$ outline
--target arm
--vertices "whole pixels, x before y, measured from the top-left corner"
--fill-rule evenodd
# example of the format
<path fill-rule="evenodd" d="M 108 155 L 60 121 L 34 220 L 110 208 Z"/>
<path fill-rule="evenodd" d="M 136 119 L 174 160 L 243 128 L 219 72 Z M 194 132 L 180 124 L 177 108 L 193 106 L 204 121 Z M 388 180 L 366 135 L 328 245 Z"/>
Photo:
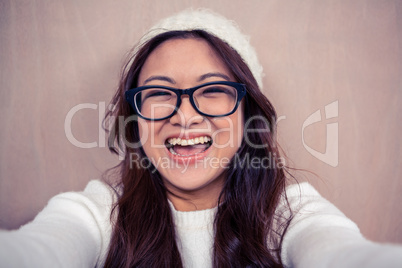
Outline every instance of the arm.
<path fill-rule="evenodd" d="M 32 222 L 14 231 L 0 231 L 0 267 L 94 267 L 103 263 L 107 251 L 111 232 L 110 216 L 111 206 L 113 202 L 113 192 L 108 186 L 99 181 L 91 181 L 83 192 L 71 192 L 58 195 L 52 198 L 42 212 L 40 212 Z"/>
<path fill-rule="evenodd" d="M 301 183 L 300 186 L 294 185 L 288 187 L 287 192 L 288 197 L 291 207 L 294 211 L 295 215 L 283 239 L 282 260 L 287 267 L 374 267 L 401 267 L 402 263 L 402 246 L 381 244 L 372 242 L 365 239 L 361 234 L 357 226 L 332 204 L 318 194 L 318 193 L 309 183 Z"/>

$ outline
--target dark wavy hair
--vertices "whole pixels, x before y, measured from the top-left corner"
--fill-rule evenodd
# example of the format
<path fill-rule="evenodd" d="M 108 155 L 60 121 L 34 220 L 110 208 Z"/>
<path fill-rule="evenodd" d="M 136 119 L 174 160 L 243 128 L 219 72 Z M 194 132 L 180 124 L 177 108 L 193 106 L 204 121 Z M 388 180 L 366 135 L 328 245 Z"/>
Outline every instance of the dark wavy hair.
<path fill-rule="evenodd" d="M 141 46 L 124 67 L 120 84 L 112 102 L 116 109 L 108 112 L 105 121 L 123 117 L 125 120 L 115 120 L 109 136 L 109 147 L 112 152 L 118 153 L 119 148 L 125 151 L 125 158 L 114 170 L 118 171 L 119 183 L 119 197 L 111 216 L 113 231 L 105 267 L 183 267 L 182 262 L 175 238 L 175 230 L 171 212 L 167 198 L 167 190 L 158 172 L 153 172 L 135 165 L 130 165 L 130 154 L 135 153 L 145 160 L 146 156 L 141 146 L 129 146 L 140 142 L 138 127 L 135 120 L 136 116 L 123 96 L 126 90 L 137 86 L 139 74 L 148 56 L 162 43 L 168 40 L 192 38 L 205 40 L 228 67 L 236 81 L 245 84 L 247 88 L 244 113 L 245 122 L 251 118 L 259 118 L 264 120 L 250 120 L 249 128 L 267 130 L 264 132 L 244 133 L 247 137 L 247 143 L 244 138 L 237 154 L 230 163 L 225 182 L 219 198 L 219 204 L 214 223 L 215 233 L 213 249 L 213 267 L 282 267 L 280 255 L 283 236 L 289 224 L 290 218 L 283 220 L 275 211 L 281 199 L 286 199 L 285 189 L 286 183 L 285 168 L 280 164 L 280 153 L 275 139 L 276 123 L 276 113 L 272 105 L 260 90 L 257 83 L 250 70 L 237 52 L 222 40 L 202 30 L 192 30 L 190 31 L 172 31 L 159 34 Z M 269 156 L 274 164 L 269 167 L 254 167 L 242 166 L 239 160 L 244 159 L 263 158 Z"/>

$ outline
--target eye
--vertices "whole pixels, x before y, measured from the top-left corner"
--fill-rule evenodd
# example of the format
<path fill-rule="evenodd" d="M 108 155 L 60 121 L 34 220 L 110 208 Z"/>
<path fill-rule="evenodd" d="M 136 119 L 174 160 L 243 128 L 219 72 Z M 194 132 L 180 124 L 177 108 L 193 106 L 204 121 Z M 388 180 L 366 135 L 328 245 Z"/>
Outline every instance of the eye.
<path fill-rule="evenodd" d="M 221 85 L 211 85 L 213 86 L 208 86 L 204 88 L 201 88 L 199 93 L 197 95 L 198 97 L 213 98 L 226 98 L 230 97 L 232 98 L 236 96 L 236 91 L 233 87 L 229 86 Z"/>
<path fill-rule="evenodd" d="M 148 93 L 144 96 L 148 98 L 151 97 L 166 96 L 170 96 L 171 94 L 171 93 L 166 91 L 160 90 L 153 90 L 149 92 L 146 92 Z"/>
<path fill-rule="evenodd" d="M 142 100 L 147 100 L 147 99 L 155 101 L 164 101 L 168 100 L 173 97 L 173 93 L 167 90 L 163 89 L 156 89 L 153 88 L 145 90 L 142 93 Z"/>
<path fill-rule="evenodd" d="M 220 87 L 208 87 L 210 88 L 205 88 L 202 93 L 205 94 L 221 93 L 225 93 L 228 91 L 224 88 Z"/>

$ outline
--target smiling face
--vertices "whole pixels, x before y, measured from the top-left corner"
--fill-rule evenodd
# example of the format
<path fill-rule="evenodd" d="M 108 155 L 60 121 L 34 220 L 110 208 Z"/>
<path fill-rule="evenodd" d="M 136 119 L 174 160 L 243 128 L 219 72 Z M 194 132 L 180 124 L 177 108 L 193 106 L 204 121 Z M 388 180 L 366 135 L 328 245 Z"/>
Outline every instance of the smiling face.
<path fill-rule="evenodd" d="M 178 112 L 168 119 L 157 121 L 149 121 L 139 118 L 139 131 L 144 151 L 156 167 L 161 175 L 168 192 L 168 196 L 178 210 L 192 210 L 190 208 L 180 205 L 183 200 L 175 196 L 187 199 L 198 209 L 203 209 L 214 206 L 222 189 L 224 181 L 224 172 L 227 168 L 229 161 L 233 158 L 241 143 L 243 135 L 243 105 L 240 105 L 236 112 L 229 116 L 213 118 L 201 116 L 192 106 L 186 94 L 182 99 Z M 214 81 L 235 81 L 228 68 L 207 42 L 202 39 L 190 38 L 186 39 L 173 39 L 166 41 L 160 45 L 150 54 L 141 70 L 138 80 L 138 86 L 155 85 L 165 86 L 183 89 Z"/>

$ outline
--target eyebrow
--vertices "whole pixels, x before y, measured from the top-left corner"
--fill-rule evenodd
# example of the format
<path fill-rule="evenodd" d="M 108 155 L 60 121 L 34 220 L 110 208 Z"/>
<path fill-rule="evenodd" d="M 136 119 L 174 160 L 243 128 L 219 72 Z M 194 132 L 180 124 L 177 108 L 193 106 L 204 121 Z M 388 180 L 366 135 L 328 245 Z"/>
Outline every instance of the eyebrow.
<path fill-rule="evenodd" d="M 200 82 L 208 78 L 215 77 L 223 78 L 224 79 L 228 81 L 230 81 L 230 77 L 222 73 L 216 72 L 210 72 L 212 73 L 208 73 L 201 75 L 199 79 L 198 78 L 198 82 Z M 172 84 L 176 84 L 176 83 L 172 78 L 165 76 L 158 75 L 156 76 L 152 76 L 146 79 L 143 84 L 145 85 L 146 84 L 152 81 L 156 81 L 156 80 L 160 81 L 164 81 Z"/>
<path fill-rule="evenodd" d="M 211 77 L 219 77 L 224 79 L 228 81 L 232 80 L 230 78 L 230 77 L 224 74 L 217 72 L 213 72 L 215 73 L 207 73 L 199 77 L 198 82 L 202 82 L 201 81 Z"/>
<path fill-rule="evenodd" d="M 144 84 L 146 84 L 152 81 L 158 80 L 160 81 L 164 81 L 168 82 L 172 84 L 176 84 L 176 83 L 172 78 L 165 76 L 152 76 L 150 77 L 144 81 Z"/>

